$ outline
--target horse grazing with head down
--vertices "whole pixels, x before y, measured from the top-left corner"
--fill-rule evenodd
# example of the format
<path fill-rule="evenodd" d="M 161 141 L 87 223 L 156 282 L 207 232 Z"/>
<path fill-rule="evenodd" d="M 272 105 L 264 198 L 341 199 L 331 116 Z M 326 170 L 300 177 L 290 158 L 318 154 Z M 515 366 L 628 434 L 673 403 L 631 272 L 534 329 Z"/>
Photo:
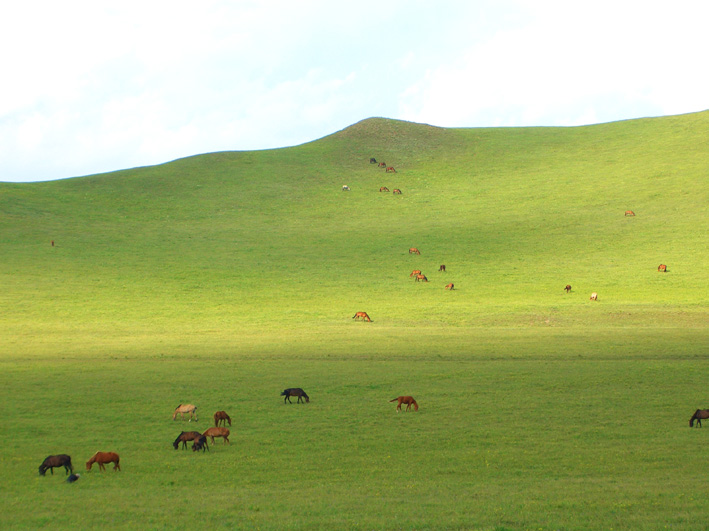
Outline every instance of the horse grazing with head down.
<path fill-rule="evenodd" d="M 207 443 L 207 437 L 203 435 L 198 438 L 194 440 L 194 443 L 192 448 L 194 453 L 195 452 L 202 449 L 203 453 L 205 450 L 209 450 L 209 447 Z"/>
<path fill-rule="evenodd" d="M 632 210 L 629 210 L 625 211 L 625 216 L 635 216 L 635 214 Z"/>
<path fill-rule="evenodd" d="M 393 166 L 386 167 L 386 170 L 385 170 L 387 173 L 392 172 L 396 172 L 396 171 Z"/>
<path fill-rule="evenodd" d="M 569 293 L 570 292 L 572 288 L 571 285 L 567 284 L 564 289 L 565 289 L 566 293 Z"/>
<path fill-rule="evenodd" d="M 396 188 L 394 189 L 393 190 L 393 194 L 397 195 L 401 195 L 402 193 L 402 191 L 400 189 Z"/>
<path fill-rule="evenodd" d="M 98 452 L 86 462 L 86 470 L 90 471 L 94 463 L 98 463 L 100 471 L 105 471 L 105 463 L 114 463 L 114 471 L 120 471 L 120 458 L 118 454 L 113 452 Z"/>
<path fill-rule="evenodd" d="M 370 163 L 371 164 L 375 164 L 377 163 L 376 158 L 372 157 L 372 159 L 371 157 L 369 161 Z"/>
<path fill-rule="evenodd" d="M 397 402 L 397 412 L 401 412 L 401 408 L 402 404 L 406 404 L 406 411 L 409 411 L 413 404 L 414 411 L 418 411 L 418 405 L 415 399 L 411 396 L 400 396 L 390 401 L 391 402 Z"/>
<path fill-rule="evenodd" d="M 411 274 L 410 273 L 410 277 L 416 276 L 417 275 L 422 274 L 422 271 L 420 270 L 413 270 Z"/>
<path fill-rule="evenodd" d="M 211 443 L 214 444 L 214 437 L 224 437 L 224 444 L 230 444 L 229 438 L 230 432 L 227 428 L 221 427 L 213 427 L 207 429 L 203 434 L 203 436 L 211 438 Z"/>
<path fill-rule="evenodd" d="M 356 312 L 356 313 L 353 317 L 353 319 L 358 320 L 360 319 L 364 321 L 371 322 L 373 321 L 371 319 L 366 312 Z"/>
<path fill-rule="evenodd" d="M 452 283 L 450 283 L 445 286 L 446 291 L 447 290 L 453 290 L 454 288 L 454 284 Z"/>
<path fill-rule="evenodd" d="M 298 397 L 297 403 L 300 403 L 304 398 L 306 403 L 309 403 L 309 398 L 302 388 L 289 388 L 284 390 L 281 394 L 281 396 L 285 396 L 284 401 L 284 405 L 288 400 L 288 403 L 292 403 L 289 397 Z"/>
<path fill-rule="evenodd" d="M 409 250 L 409 254 L 415 254 L 420 255 L 420 251 L 416 248 L 410 248 Z"/>
<path fill-rule="evenodd" d="M 694 421 L 697 420 L 697 427 L 702 427 L 701 420 L 709 418 L 709 410 L 705 410 L 697 409 L 693 415 L 690 419 L 689 424 L 690 427 L 693 427 Z"/>
<path fill-rule="evenodd" d="M 380 187 L 379 191 L 382 192 L 389 192 L 389 189 L 385 186 L 381 186 L 383 187 Z"/>
<path fill-rule="evenodd" d="M 378 167 L 386 167 L 386 163 L 384 162 L 379 162 L 378 165 Z"/>
<path fill-rule="evenodd" d="M 184 450 L 187 446 L 187 442 L 191 441 L 198 440 L 203 436 L 200 432 L 195 431 L 185 432 L 183 430 L 173 443 L 174 450 L 177 450 L 181 441 Z"/>
<path fill-rule="evenodd" d="M 46 474 L 46 470 L 50 469 L 51 474 L 53 475 L 53 468 L 58 467 L 65 467 L 66 474 L 73 473 L 73 468 L 70 456 L 63 454 L 58 455 L 52 455 L 47 457 L 39 467 L 39 473 L 42 477 Z"/>
<path fill-rule="evenodd" d="M 658 272 L 667 272 L 667 266 L 664 264 L 662 264 L 658 266 Z"/>
<path fill-rule="evenodd" d="M 222 421 L 225 427 L 226 425 L 227 421 L 230 427 L 231 425 L 231 420 L 228 414 L 224 411 L 217 411 L 214 415 L 215 427 L 216 425 L 217 428 Z"/>
<path fill-rule="evenodd" d="M 598 297 L 596 292 L 593 292 L 590 297 L 590 300 L 595 301 L 597 301 L 597 297 Z"/>
<path fill-rule="evenodd" d="M 189 414 L 189 422 L 194 418 L 195 421 L 197 421 L 196 406 L 191 404 L 180 404 L 175 410 L 173 416 L 173 420 L 176 420 L 177 415 L 180 414 L 183 421 L 186 415 L 184 414 Z"/>
<path fill-rule="evenodd" d="M 424 282 L 428 282 L 428 280 L 426 276 L 422 274 L 418 274 L 417 276 L 416 274 L 415 281 L 417 282 L 421 281 Z"/>

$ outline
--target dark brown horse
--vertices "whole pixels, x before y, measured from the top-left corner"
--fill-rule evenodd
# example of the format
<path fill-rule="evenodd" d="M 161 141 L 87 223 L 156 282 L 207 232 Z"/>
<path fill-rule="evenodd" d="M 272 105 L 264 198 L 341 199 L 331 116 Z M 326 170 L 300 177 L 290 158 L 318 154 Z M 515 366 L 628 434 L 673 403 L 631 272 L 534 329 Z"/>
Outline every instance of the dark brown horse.
<path fill-rule="evenodd" d="M 302 388 L 290 388 L 284 390 L 281 394 L 281 396 L 284 396 L 284 405 L 288 400 L 288 403 L 292 403 L 289 397 L 298 397 L 297 403 L 300 403 L 304 398 L 306 403 L 309 402 L 309 398 Z"/>
<path fill-rule="evenodd" d="M 446 266 L 447 265 L 441 264 L 438 271 L 441 272 L 446 272 Z"/>
<path fill-rule="evenodd" d="M 203 433 L 203 436 L 211 438 L 211 443 L 214 444 L 214 437 L 223 437 L 225 444 L 230 444 L 229 438 L 230 432 L 227 428 L 221 427 L 215 427 L 209 428 Z"/>
<path fill-rule="evenodd" d="M 667 266 L 664 264 L 662 264 L 658 266 L 658 272 L 666 272 L 667 270 Z"/>
<path fill-rule="evenodd" d="M 401 195 L 402 193 L 400 189 L 396 188 L 394 189 L 393 190 L 393 194 L 397 195 Z"/>
<path fill-rule="evenodd" d="M 379 191 L 382 192 L 389 192 L 389 189 L 385 186 L 381 186 L 383 187 L 380 187 Z"/>
<path fill-rule="evenodd" d="M 86 467 L 87 471 L 90 471 L 94 463 L 98 463 L 100 471 L 105 471 L 105 463 L 114 463 L 114 471 L 120 471 L 120 458 L 118 454 L 113 452 L 98 452 L 92 456 L 89 461 L 86 462 Z"/>
<path fill-rule="evenodd" d="M 67 475 L 71 472 L 73 474 L 73 467 L 70 456 L 63 454 L 58 455 L 52 455 L 47 457 L 39 467 L 39 474 L 43 476 L 46 474 L 46 470 L 50 469 L 51 474 L 53 475 L 53 468 L 58 467 L 64 467 Z"/>
<path fill-rule="evenodd" d="M 217 411 L 214 415 L 215 426 L 218 427 L 221 421 L 222 423 L 222 420 L 225 427 L 228 421 L 229 426 L 231 426 L 231 420 L 228 414 L 224 411 Z"/>
<path fill-rule="evenodd" d="M 693 415 L 690 419 L 689 424 L 690 427 L 693 427 L 694 421 L 697 420 L 697 427 L 702 427 L 701 420 L 709 418 L 709 410 L 705 410 L 697 409 Z"/>
<path fill-rule="evenodd" d="M 402 404 L 407 405 L 406 409 L 408 412 L 413 404 L 414 411 L 418 411 L 418 405 L 415 399 L 411 396 L 400 396 L 390 401 L 391 402 L 398 402 L 397 407 L 397 412 L 400 412 Z"/>
<path fill-rule="evenodd" d="M 177 450 L 181 441 L 183 445 L 183 449 L 186 449 L 188 441 L 192 441 L 200 439 L 203 435 L 199 432 L 195 431 L 185 432 L 183 430 L 174 442 L 173 445 L 174 449 Z"/>
<path fill-rule="evenodd" d="M 203 435 L 198 438 L 194 440 L 194 443 L 192 448 L 194 453 L 195 452 L 201 450 L 204 452 L 206 450 L 204 449 L 209 450 L 209 447 L 207 443 L 207 437 Z M 209 428 L 212 429 L 214 428 Z"/>
<path fill-rule="evenodd" d="M 360 319 L 364 321 L 371 322 L 373 321 L 371 319 L 366 312 L 356 312 L 356 314 L 352 318 L 356 320 Z"/>
<path fill-rule="evenodd" d="M 570 292 L 572 288 L 571 285 L 569 285 L 567 284 L 564 289 L 565 289 L 566 293 L 569 293 Z"/>
<path fill-rule="evenodd" d="M 370 163 L 371 164 L 375 164 L 377 163 L 376 158 L 372 157 L 372 159 L 371 157 L 369 161 Z"/>

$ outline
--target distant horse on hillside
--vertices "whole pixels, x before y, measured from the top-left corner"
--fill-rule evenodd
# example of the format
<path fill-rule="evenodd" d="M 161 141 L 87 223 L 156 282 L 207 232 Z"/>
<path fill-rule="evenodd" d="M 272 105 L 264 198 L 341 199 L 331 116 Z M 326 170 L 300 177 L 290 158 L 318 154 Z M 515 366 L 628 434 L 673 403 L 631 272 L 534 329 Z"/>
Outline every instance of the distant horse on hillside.
<path fill-rule="evenodd" d="M 297 403 L 300 403 L 304 398 L 306 403 L 309 403 L 309 398 L 303 389 L 299 388 L 289 388 L 284 390 L 281 394 L 281 396 L 284 396 L 284 403 L 289 402 L 287 403 L 292 403 L 289 397 L 298 397 Z"/>
<path fill-rule="evenodd" d="M 379 162 L 378 165 L 378 167 L 386 167 L 386 163 L 384 162 Z"/>
<path fill-rule="evenodd" d="M 415 281 L 417 282 L 421 281 L 422 282 L 428 282 L 428 280 L 426 276 L 422 274 L 418 274 L 417 276 L 416 274 Z"/>
<path fill-rule="evenodd" d="M 450 283 L 445 286 L 446 291 L 447 290 L 453 290 L 454 288 L 454 284 L 452 283 Z"/>
<path fill-rule="evenodd" d="M 658 266 L 658 272 L 666 272 L 667 270 L 667 266 L 664 264 L 662 264 Z"/>
<path fill-rule="evenodd" d="M 705 410 L 697 409 L 693 415 L 690 419 L 689 424 L 690 427 L 693 427 L 694 420 L 697 420 L 697 427 L 702 427 L 701 420 L 709 418 L 709 410 Z"/>
<path fill-rule="evenodd" d="M 420 251 L 416 248 L 415 247 L 413 248 L 409 248 L 409 254 L 415 254 L 420 255 Z"/>
<path fill-rule="evenodd" d="M 565 289 L 566 293 L 569 293 L 570 292 L 572 288 L 571 285 L 567 284 L 564 289 Z"/>
<path fill-rule="evenodd" d="M 385 170 L 387 173 L 392 172 L 396 172 L 395 168 L 392 166 L 386 167 L 386 170 Z"/>
<path fill-rule="evenodd" d="M 372 157 L 372 159 L 371 157 L 369 161 L 370 163 L 371 164 L 375 164 L 377 163 L 376 158 Z"/>
<path fill-rule="evenodd" d="M 217 411 L 214 415 L 215 427 L 216 425 L 217 428 L 222 421 L 225 427 L 226 425 L 227 421 L 230 427 L 231 425 L 231 420 L 228 414 L 224 411 Z"/>
<path fill-rule="evenodd" d="M 591 295 L 590 300 L 595 301 L 597 301 L 597 293 L 595 292 L 594 291 Z"/>
<path fill-rule="evenodd" d="M 39 467 L 39 474 L 43 476 L 46 474 L 46 470 L 50 469 L 51 474 L 53 475 L 53 468 L 58 467 L 65 467 L 66 474 L 73 473 L 73 467 L 70 456 L 63 454 L 58 455 L 52 455 L 47 457 Z"/>
<path fill-rule="evenodd" d="M 625 216 L 635 216 L 635 214 L 632 210 L 629 210 L 625 211 Z"/>
<path fill-rule="evenodd" d="M 366 312 L 356 312 L 356 313 L 353 317 L 353 319 L 357 320 L 362 319 L 363 321 L 372 322 L 371 318 L 370 318 Z"/>
<path fill-rule="evenodd" d="M 206 436 L 202 435 L 202 436 L 194 440 L 193 447 L 192 446 L 193 452 L 200 450 L 205 451 L 205 450 L 209 450 L 209 447 L 207 443 L 207 439 Z"/>
<path fill-rule="evenodd" d="M 447 265 L 441 264 L 438 271 L 441 272 L 446 272 L 446 266 Z"/>
<path fill-rule="evenodd" d="M 410 273 L 410 277 L 413 277 L 422 273 L 422 271 L 420 270 L 413 270 L 411 274 Z"/>
<path fill-rule="evenodd" d="M 400 189 L 396 188 L 394 189 L 393 190 L 393 194 L 397 195 L 401 195 L 402 193 L 402 191 Z"/>
<path fill-rule="evenodd" d="M 183 421 L 185 419 L 184 415 L 189 413 L 189 419 L 190 423 L 193 418 L 197 422 L 197 416 L 196 412 L 197 406 L 190 404 L 180 404 L 175 410 L 173 416 L 173 420 L 176 420 L 176 415 L 180 414 Z"/>
<path fill-rule="evenodd" d="M 99 470 L 105 471 L 105 463 L 114 463 L 114 471 L 120 471 L 120 459 L 118 454 L 113 452 L 98 452 L 86 462 L 86 470 L 90 471 L 94 463 L 98 463 L 99 467 Z"/>
<path fill-rule="evenodd" d="M 382 192 L 389 192 L 389 189 L 385 186 L 381 186 L 383 187 L 380 187 L 379 191 Z"/>
<path fill-rule="evenodd" d="M 401 412 L 401 408 L 402 404 L 406 404 L 406 411 L 409 411 L 413 404 L 414 411 L 418 411 L 418 405 L 415 399 L 411 396 L 400 396 L 390 401 L 391 402 L 398 402 L 397 407 L 397 412 Z"/>

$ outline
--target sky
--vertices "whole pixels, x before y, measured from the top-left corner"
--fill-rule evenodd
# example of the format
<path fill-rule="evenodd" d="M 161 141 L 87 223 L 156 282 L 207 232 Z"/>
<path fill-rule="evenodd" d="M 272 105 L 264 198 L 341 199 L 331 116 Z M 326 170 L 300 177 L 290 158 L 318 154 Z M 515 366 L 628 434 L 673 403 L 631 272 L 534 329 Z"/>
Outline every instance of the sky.
<path fill-rule="evenodd" d="M 571 126 L 647 117 L 709 110 L 709 74 L 707 70 L 709 3 L 705 0 L 660 1 L 456 0 L 234 0 L 230 1 L 136 0 L 101 2 L 94 0 L 28 0 L 4 3 L 0 9 L 0 181 L 15 182 L 53 180 L 163 163 L 183 157 L 216 151 L 269 149 L 297 145 L 326 136 L 368 117 L 386 117 L 445 127 Z"/>

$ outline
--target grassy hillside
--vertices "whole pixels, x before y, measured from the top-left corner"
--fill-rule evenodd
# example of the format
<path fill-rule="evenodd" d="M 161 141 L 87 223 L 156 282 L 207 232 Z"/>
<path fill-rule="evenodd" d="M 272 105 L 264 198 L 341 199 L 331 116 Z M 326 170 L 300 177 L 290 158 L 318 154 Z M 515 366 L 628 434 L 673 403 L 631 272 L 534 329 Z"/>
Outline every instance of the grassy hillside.
<path fill-rule="evenodd" d="M 19 477 L 10 497 L 12 510 L 0 516 L 16 526 L 123 525 L 140 522 L 160 528 L 196 515 L 212 524 L 277 528 L 541 527 L 562 528 L 655 527 L 698 524 L 707 508 L 701 471 L 691 465 L 705 441 L 686 426 L 693 409 L 705 407 L 709 349 L 709 238 L 709 112 L 573 128 L 445 129 L 385 119 L 368 119 L 318 141 L 287 149 L 200 155 L 158 166 L 45 183 L 0 185 L 0 383 L 10 396 L 6 426 L 14 439 L 0 473 Z M 235 444 L 201 457 L 169 446 L 181 427 L 169 419 L 179 402 L 199 403 L 205 420 L 216 409 L 226 409 L 237 419 Z M 98 449 L 130 455 L 119 477 L 90 473 L 70 495 L 58 478 L 36 478 L 36 467 L 47 454 L 69 452 L 79 465 Z M 389 400 L 399 394 L 423 395 L 421 414 L 394 417 Z M 55 499 L 58 490 L 67 510 L 19 516 L 28 499 Z M 313 399 L 308 406 L 284 406 L 276 395 L 287 386 L 304 386 Z M 173 513 L 174 498 L 192 499 L 191 481 L 212 495 Z M 112 510 L 82 508 L 99 493 L 116 500 Z M 369 163 L 370 156 L 397 168 L 393 175 Z M 408 274 L 421 268 L 430 282 L 416 284 Z M 368 311 L 374 323 L 353 322 L 355 311 Z M 403 190 L 401 196 L 378 192 L 381 186 Z"/>

